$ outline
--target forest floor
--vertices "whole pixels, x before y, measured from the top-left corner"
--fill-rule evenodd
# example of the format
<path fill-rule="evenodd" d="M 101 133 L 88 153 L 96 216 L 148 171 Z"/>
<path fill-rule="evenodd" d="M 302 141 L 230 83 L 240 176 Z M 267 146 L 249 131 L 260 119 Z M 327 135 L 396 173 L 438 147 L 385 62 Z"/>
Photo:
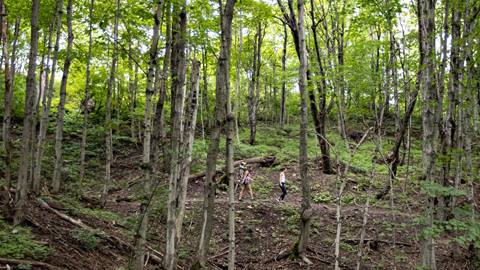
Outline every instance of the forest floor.
<path fill-rule="evenodd" d="M 103 170 L 92 158 L 88 181 L 80 183 L 72 176 L 66 175 L 67 187 L 62 195 L 43 194 L 39 200 L 30 200 L 26 224 L 21 227 L 13 228 L 4 212 L 5 221 L 0 218 L 0 270 L 8 264 L 23 269 L 126 269 L 139 206 L 138 199 L 141 187 L 138 183 L 142 175 L 140 166 L 141 148 L 119 142 L 116 146 L 113 174 L 115 184 L 109 195 L 109 201 L 104 209 L 98 209 L 97 201 L 101 190 Z M 309 175 L 311 179 L 314 215 L 311 225 L 311 237 L 307 255 L 314 264 L 310 265 L 288 258 L 276 260 L 279 254 L 292 248 L 298 237 L 299 213 L 301 194 L 298 164 L 292 156 L 285 155 L 281 150 L 290 146 L 279 143 L 277 152 L 272 152 L 270 148 L 252 147 L 240 145 L 238 159 L 259 155 L 276 154 L 279 161 L 272 167 L 254 167 L 253 200 L 247 195 L 244 200 L 236 203 L 236 233 L 237 269 L 333 269 L 334 260 L 335 236 L 337 227 L 335 198 L 338 186 L 337 175 L 323 175 L 318 155 L 310 154 Z M 348 175 L 346 190 L 342 199 L 342 229 L 340 249 L 341 254 L 340 263 L 342 269 L 355 269 L 365 201 L 368 196 L 371 202 L 366 228 L 365 247 L 360 269 L 414 269 L 419 260 L 422 212 L 422 205 L 425 201 L 416 181 L 399 176 L 394 191 L 395 197 L 393 210 L 389 198 L 377 201 L 374 196 L 384 185 L 387 178 L 382 165 L 377 165 L 378 169 L 363 166 L 367 173 Z M 190 182 L 182 236 L 178 250 L 180 269 L 187 269 L 195 255 L 200 228 L 203 186 L 202 179 Z M 149 250 L 148 268 L 156 269 L 164 247 L 166 217 L 167 179 L 160 179 L 158 185 L 155 198 L 151 203 L 150 226 L 148 241 Z M 226 269 L 228 252 L 228 193 L 220 187 L 216 196 L 214 229 L 211 243 L 209 263 L 211 269 Z M 455 233 L 443 233 L 435 240 L 438 269 L 474 269 L 468 257 L 468 251 L 454 241 Z M 287 166 L 287 186 L 288 194 L 284 202 L 275 201 L 281 191 L 275 183 L 281 166 Z M 373 146 L 366 144 L 364 153 L 359 151 L 360 158 L 351 164 L 361 167 L 365 164 L 370 164 L 371 157 L 365 153 Z M 258 145 L 265 144 L 270 134 L 268 129 L 260 129 Z M 197 161 L 204 153 L 201 145 L 196 147 Z M 296 135 L 286 134 L 287 140 L 296 141 Z M 9 257 L 26 260 L 16 261 L 1 260 Z M 310 138 L 312 143 L 308 150 L 315 148 L 314 138 Z M 46 209 L 41 201 L 45 202 L 52 208 Z M 61 213 L 73 219 L 60 218 Z M 200 164 L 195 170 L 200 172 L 203 168 Z M 413 154 L 412 163 L 419 157 Z M 49 265 L 35 264 L 40 261 Z"/>

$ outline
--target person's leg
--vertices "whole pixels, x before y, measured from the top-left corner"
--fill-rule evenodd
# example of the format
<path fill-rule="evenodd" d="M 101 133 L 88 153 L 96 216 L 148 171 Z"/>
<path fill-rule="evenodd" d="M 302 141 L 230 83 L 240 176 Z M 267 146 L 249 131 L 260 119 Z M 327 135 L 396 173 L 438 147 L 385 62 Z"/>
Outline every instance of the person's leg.
<path fill-rule="evenodd" d="M 253 199 L 253 192 L 250 184 L 247 185 L 247 186 L 249 190 L 251 197 L 252 201 Z"/>
<path fill-rule="evenodd" d="M 281 200 L 285 200 L 284 199 L 287 194 L 285 183 L 282 183 L 281 186 L 282 191 Z"/>
<path fill-rule="evenodd" d="M 241 202 L 243 194 L 245 187 L 245 185 L 241 184 L 241 188 L 239 196 L 239 199 Z"/>

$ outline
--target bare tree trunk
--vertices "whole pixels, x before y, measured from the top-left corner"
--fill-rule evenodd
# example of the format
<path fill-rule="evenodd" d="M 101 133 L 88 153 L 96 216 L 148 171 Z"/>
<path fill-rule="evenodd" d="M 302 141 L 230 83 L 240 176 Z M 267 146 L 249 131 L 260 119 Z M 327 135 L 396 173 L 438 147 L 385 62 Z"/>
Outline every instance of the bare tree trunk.
<path fill-rule="evenodd" d="M 234 6 L 237 0 L 227 0 L 224 8 L 222 3 L 220 7 L 221 25 L 221 39 L 219 59 L 217 67 L 216 80 L 216 93 L 215 122 L 211 134 L 211 138 L 207 156 L 207 173 L 205 178 L 203 206 L 202 225 L 197 256 L 196 260 L 194 264 L 194 268 L 206 267 L 206 264 L 212 229 L 214 205 L 215 187 L 214 180 L 216 173 L 216 165 L 219 149 L 220 132 L 225 122 L 225 108 L 226 95 L 229 91 L 230 84 L 229 80 L 230 60 L 230 56 L 232 33 L 231 34 Z"/>
<path fill-rule="evenodd" d="M 296 253 L 305 260 L 306 258 L 306 250 L 309 243 L 310 233 L 310 225 L 312 213 L 311 202 L 311 196 L 310 181 L 308 177 L 308 159 L 307 144 L 308 116 L 307 103 L 308 95 L 307 75 L 308 63 L 305 38 L 304 15 L 304 4 L 303 0 L 297 0 L 298 20 L 297 24 L 299 45 L 298 56 L 300 64 L 299 71 L 299 86 L 301 98 L 301 102 L 300 107 L 301 111 L 300 128 L 300 147 L 299 151 L 300 173 L 302 184 L 302 201 L 301 212 L 300 233 Z"/>
<path fill-rule="evenodd" d="M 186 37 L 187 15 L 185 7 L 185 2 L 179 3 L 173 3 L 172 50 L 172 65 L 171 70 L 172 82 L 171 91 L 173 96 L 174 104 L 172 104 L 173 111 L 171 139 L 170 169 L 168 202 L 166 247 L 164 261 L 164 268 L 168 270 L 176 268 L 176 257 L 178 237 L 175 223 L 178 212 L 177 210 L 178 186 L 181 171 L 183 154 L 181 145 L 182 143 L 181 136 L 183 133 L 183 117 L 185 89 L 186 57 L 185 53 L 186 43 Z"/>
<path fill-rule="evenodd" d="M 65 110 L 66 94 L 66 89 L 70 65 L 71 65 L 71 54 L 73 42 L 72 17 L 72 0 L 68 0 L 67 13 L 67 19 L 68 39 L 62 79 L 60 89 L 60 100 L 57 111 L 58 111 L 57 124 L 56 134 L 55 139 L 55 152 L 56 156 L 54 170 L 52 186 L 52 191 L 57 194 L 60 190 L 60 186 L 62 181 L 63 159 L 63 152 L 62 148 L 63 144 L 63 131 Z"/>
<path fill-rule="evenodd" d="M 84 123 L 82 133 L 82 137 L 80 153 L 80 181 L 83 182 L 85 174 L 85 157 L 87 137 L 88 123 L 88 116 L 89 110 L 88 105 L 90 98 L 90 66 L 92 54 L 92 49 L 93 41 L 92 36 L 93 26 L 92 19 L 93 21 L 93 16 L 94 0 L 90 0 L 89 15 L 89 45 L 86 66 L 86 76 L 84 98 L 84 106 L 83 110 L 84 116 Z"/>
<path fill-rule="evenodd" d="M 243 48 L 243 29 L 241 25 L 239 27 L 239 41 L 237 47 L 238 47 L 237 56 L 236 68 L 235 85 L 235 99 L 233 103 L 233 113 L 235 117 L 235 131 L 238 145 L 239 143 L 240 145 L 239 129 L 239 125 L 238 121 L 239 121 L 238 115 L 240 111 L 240 106 L 239 102 L 240 96 L 240 89 L 241 75 L 240 71 L 241 63 L 241 59 Z"/>
<path fill-rule="evenodd" d="M 8 22 L 7 22 L 5 5 L 2 0 L 1 7 L 3 11 L 2 21 L 1 22 L 2 26 L 1 39 L 3 44 L 2 49 L 4 60 L 5 86 L 4 103 L 4 111 L 2 131 L 2 137 L 5 155 L 5 171 L 4 175 L 5 183 L 5 189 L 10 191 L 12 178 L 11 170 L 13 145 L 10 136 L 11 120 L 13 99 L 13 95 L 15 72 L 15 64 L 18 38 L 19 34 L 20 20 L 21 17 L 17 17 L 15 25 L 13 42 L 12 47 L 12 51 L 10 63 L 8 57 Z"/>
<path fill-rule="evenodd" d="M 423 172 L 425 177 L 425 181 L 432 182 L 432 179 L 436 157 L 435 152 L 435 145 L 437 137 L 436 130 L 435 121 L 437 117 L 438 110 L 436 110 L 437 94 L 435 75 L 435 0 L 417 0 L 419 23 L 420 63 L 419 68 L 421 71 L 419 87 L 422 91 L 423 104 L 422 113 L 423 141 L 422 145 L 423 151 Z M 434 242 L 431 234 L 427 232 L 421 244 L 421 266 L 427 269 L 434 270 L 436 269 Z M 427 222 L 423 227 L 424 232 L 433 227 L 434 213 L 434 201 L 429 197 L 426 210 Z"/>
<path fill-rule="evenodd" d="M 226 135 L 226 177 L 228 180 L 229 185 L 228 214 L 228 223 L 229 227 L 228 238 L 229 245 L 228 262 L 228 270 L 235 270 L 235 258 L 236 254 L 235 247 L 235 187 L 234 164 L 234 147 L 233 143 L 235 119 L 235 114 L 232 110 L 232 105 L 229 84 L 226 84 L 225 89 L 226 115 L 227 126 Z M 237 63 L 237 76 L 239 76 L 239 63 L 240 59 Z M 237 139 L 240 144 L 238 133 L 238 125 L 237 127 Z M 237 99 L 238 97 L 238 87 L 236 87 L 237 91 Z M 240 36 L 240 42 L 242 42 L 241 35 Z M 241 48 L 240 53 L 241 55 Z"/>
<path fill-rule="evenodd" d="M 287 47 L 288 35 L 287 30 L 287 26 L 284 22 L 283 24 L 284 36 L 283 42 L 282 53 L 282 86 L 281 95 L 280 112 L 280 124 L 282 129 L 284 128 L 286 115 L 285 107 L 286 99 L 286 65 Z"/>
<path fill-rule="evenodd" d="M 175 224 L 176 224 L 177 238 L 181 240 L 181 231 L 184 217 L 188 183 L 192 158 L 192 153 L 195 134 L 198 107 L 200 67 L 200 62 L 195 59 L 192 62 L 190 81 L 190 85 L 189 87 L 190 91 L 187 104 L 189 104 L 185 111 L 186 118 L 184 124 L 184 132 L 182 140 L 183 146 L 183 160 L 181 165 L 180 180 L 180 184 L 178 187 L 178 196 L 177 203 L 178 211 Z"/>
<path fill-rule="evenodd" d="M 33 191 L 37 193 L 40 191 L 41 184 L 41 173 L 42 169 L 43 153 L 45 142 L 46 133 L 48 128 L 51 105 L 52 100 L 54 92 L 54 87 L 56 68 L 58 58 L 59 50 L 59 45 L 60 41 L 62 20 L 63 8 L 63 0 L 57 0 L 56 5 L 56 13 L 55 17 L 56 23 L 55 22 L 56 37 L 52 61 L 51 73 L 50 78 L 48 82 L 48 87 L 49 88 L 45 89 L 47 97 L 46 102 L 42 104 L 42 114 L 40 122 L 40 129 L 38 134 L 37 143 L 34 160 L 33 187 Z"/>
<path fill-rule="evenodd" d="M 261 23 L 259 22 L 257 25 L 257 30 L 255 38 L 253 57 L 252 75 L 251 80 L 249 84 L 248 107 L 249 117 L 250 133 L 249 144 L 252 145 L 255 143 L 256 130 L 257 120 L 257 114 L 258 106 L 260 95 L 259 96 L 260 90 L 259 86 L 261 63 L 261 49 L 263 36 Z"/>
<path fill-rule="evenodd" d="M 326 94 L 327 88 L 326 77 L 322 62 L 320 49 L 318 41 L 317 32 L 317 27 L 318 23 L 315 21 L 314 2 L 313 0 L 310 1 L 311 7 L 310 13 L 312 20 L 312 25 L 311 27 L 314 39 L 315 50 L 315 54 L 317 62 L 319 69 L 319 73 L 321 77 L 320 83 L 318 83 L 318 90 L 320 99 L 319 102 L 319 110 L 318 112 L 315 99 L 315 95 L 312 90 L 309 91 L 310 103 L 312 118 L 314 121 L 316 136 L 321 150 L 322 156 L 322 160 L 323 172 L 329 174 L 333 172 L 330 157 L 330 153 L 329 146 L 327 142 L 326 125 L 327 110 L 326 105 Z"/>
<path fill-rule="evenodd" d="M 22 146 L 20 154 L 20 160 L 18 174 L 18 178 L 15 197 L 15 205 L 14 224 L 20 224 L 25 219 L 25 208 L 29 189 L 28 176 L 29 160 L 31 148 L 31 130 L 33 113 L 32 109 L 34 105 L 36 72 L 36 63 L 38 47 L 38 32 L 39 10 L 40 0 L 33 0 L 32 4 L 31 23 L 30 21 L 31 31 L 29 61 L 26 83 L 25 112 L 22 137 Z"/>
<path fill-rule="evenodd" d="M 164 108 L 164 104 L 166 100 L 166 82 L 168 75 L 171 58 L 171 4 L 169 0 L 165 1 L 165 16 L 164 21 L 166 25 L 165 39 L 165 53 L 163 59 L 163 65 L 160 77 L 156 76 L 156 83 L 158 86 L 159 98 L 156 105 L 154 123 L 155 130 L 154 128 L 152 135 L 152 143 L 153 149 L 155 170 L 159 170 L 160 164 L 160 155 L 163 154 L 163 168 L 168 171 L 167 149 L 163 142 L 165 139 L 165 125 L 164 121 L 165 115 Z"/>
<path fill-rule="evenodd" d="M 120 0 L 117 0 L 116 3 L 113 32 L 114 45 L 112 56 L 112 62 L 111 66 L 107 93 L 105 110 L 106 138 L 105 144 L 106 148 L 106 161 L 105 172 L 104 185 L 101 196 L 101 202 L 103 206 L 106 204 L 108 194 L 108 190 L 110 186 L 112 181 L 111 176 L 111 166 L 113 158 L 112 139 L 112 123 L 111 112 L 112 94 L 114 90 L 115 85 L 115 81 L 116 69 L 118 58 L 118 29 L 120 13 Z"/>
<path fill-rule="evenodd" d="M 140 210 L 138 225 L 134 241 L 135 250 L 130 264 L 130 268 L 138 270 L 143 269 L 144 263 L 144 252 L 148 227 L 148 206 L 151 193 L 151 176 L 152 172 L 151 155 L 152 112 L 151 102 L 154 91 L 154 87 L 155 67 L 157 67 L 157 57 L 159 37 L 159 33 L 160 21 L 162 16 L 163 4 L 163 0 L 156 0 L 156 10 L 154 16 L 154 22 L 152 40 L 151 46 L 149 52 L 149 63 L 147 76 L 146 95 L 145 105 L 144 126 L 145 126 L 143 148 L 143 170 L 144 174 L 143 189 L 143 193 Z"/>
<path fill-rule="evenodd" d="M 439 152 L 442 156 L 440 177 L 439 181 L 442 185 L 447 186 L 448 182 L 447 178 L 450 170 L 451 156 L 447 154 L 451 145 L 451 138 L 447 138 L 447 134 L 450 134 L 451 130 L 451 123 L 449 118 L 451 113 L 449 113 L 453 105 L 448 99 L 447 115 L 445 119 L 439 119 L 438 123 L 440 146 Z M 445 90 L 445 71 L 447 63 L 447 50 L 449 11 L 449 0 L 445 0 L 444 3 L 445 8 L 444 11 L 444 20 L 443 25 L 444 31 L 444 35 L 441 41 L 442 51 L 442 60 L 438 77 L 438 89 L 439 97 L 438 103 L 439 117 L 441 117 L 443 106 L 443 97 Z M 437 215 L 440 220 L 445 220 L 447 216 L 448 211 L 446 206 L 449 202 L 447 197 L 443 196 L 439 196 L 438 201 L 438 206 Z M 448 87 L 448 98 L 453 98 L 450 87 Z M 452 53 L 458 49 L 452 47 Z"/>

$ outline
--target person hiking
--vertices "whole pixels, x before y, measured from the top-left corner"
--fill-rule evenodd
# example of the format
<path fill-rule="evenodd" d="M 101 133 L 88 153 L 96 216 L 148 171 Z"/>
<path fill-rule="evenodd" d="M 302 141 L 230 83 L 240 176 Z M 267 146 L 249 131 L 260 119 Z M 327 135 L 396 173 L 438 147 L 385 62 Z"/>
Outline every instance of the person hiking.
<path fill-rule="evenodd" d="M 242 182 L 241 183 L 242 185 L 239 196 L 239 201 L 241 201 L 244 193 L 245 189 L 248 189 L 252 200 L 253 200 L 253 192 L 250 185 L 252 183 L 253 179 L 249 168 L 246 168 L 242 178 Z"/>
<path fill-rule="evenodd" d="M 246 169 L 247 169 L 246 162 L 242 161 L 239 166 L 238 174 L 236 176 L 237 180 L 235 184 L 235 191 L 237 191 L 239 186 L 242 184 L 243 177 Z"/>
<path fill-rule="evenodd" d="M 277 199 L 277 201 L 282 201 L 284 200 L 286 195 L 287 195 L 286 184 L 286 178 L 285 174 L 287 170 L 285 167 L 281 169 L 281 173 L 280 171 L 278 182 L 279 180 L 279 186 L 281 189 L 282 193 Z"/>

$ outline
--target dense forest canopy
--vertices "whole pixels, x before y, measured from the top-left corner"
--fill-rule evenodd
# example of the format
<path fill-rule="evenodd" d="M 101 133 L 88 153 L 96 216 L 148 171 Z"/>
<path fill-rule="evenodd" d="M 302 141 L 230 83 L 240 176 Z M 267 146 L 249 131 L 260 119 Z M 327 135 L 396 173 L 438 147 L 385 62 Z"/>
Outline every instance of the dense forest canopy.
<path fill-rule="evenodd" d="M 0 266 L 38 269 L 186 269 L 308 269 L 374 269 L 478 269 L 480 265 L 479 177 L 480 71 L 480 1 L 476 0 L 268 0 L 155 0 L 145 1 L 123 0 L 0 0 L 1 52 L 0 64 L 2 133 L 0 175 Z"/>

